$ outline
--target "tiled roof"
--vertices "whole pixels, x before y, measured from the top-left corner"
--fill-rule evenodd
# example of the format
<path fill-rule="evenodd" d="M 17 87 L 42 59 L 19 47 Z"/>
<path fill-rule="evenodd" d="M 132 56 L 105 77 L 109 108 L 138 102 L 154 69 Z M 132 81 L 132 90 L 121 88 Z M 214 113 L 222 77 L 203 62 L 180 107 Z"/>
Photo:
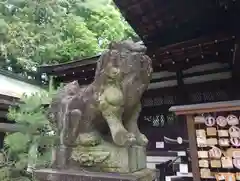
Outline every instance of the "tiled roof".
<path fill-rule="evenodd" d="M 149 48 L 155 48 L 160 46 L 164 46 L 200 37 L 201 36 L 206 36 L 220 32 L 232 32 L 233 29 L 239 27 L 238 19 L 240 11 L 240 2 L 236 0 L 113 0 L 122 13 L 125 18 Z"/>

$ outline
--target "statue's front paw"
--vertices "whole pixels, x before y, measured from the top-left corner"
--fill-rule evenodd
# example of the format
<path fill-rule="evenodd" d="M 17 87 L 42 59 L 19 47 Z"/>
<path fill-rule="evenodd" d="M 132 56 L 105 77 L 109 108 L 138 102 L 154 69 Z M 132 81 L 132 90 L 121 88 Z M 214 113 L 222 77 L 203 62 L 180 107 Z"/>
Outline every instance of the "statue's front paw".
<path fill-rule="evenodd" d="M 127 133 L 126 138 L 127 136 L 126 140 L 126 144 L 124 145 L 131 145 L 135 143 L 136 143 L 137 140 L 136 139 L 135 135 L 132 133 Z"/>
<path fill-rule="evenodd" d="M 120 130 L 122 131 L 118 131 L 113 137 L 113 139 L 115 143 L 116 144 L 120 146 L 128 146 L 132 145 L 137 142 L 135 135 L 126 131 L 127 130 Z"/>
<path fill-rule="evenodd" d="M 146 146 L 148 144 L 148 140 L 146 136 L 143 134 L 139 134 L 139 136 L 137 138 L 137 143 L 142 146 Z"/>

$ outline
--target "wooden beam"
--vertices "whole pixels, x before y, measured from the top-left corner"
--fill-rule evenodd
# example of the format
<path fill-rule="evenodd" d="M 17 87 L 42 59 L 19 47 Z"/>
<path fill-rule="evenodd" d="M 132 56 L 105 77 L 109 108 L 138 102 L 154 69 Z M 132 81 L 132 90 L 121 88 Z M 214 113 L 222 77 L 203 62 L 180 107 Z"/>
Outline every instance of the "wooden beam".
<path fill-rule="evenodd" d="M 218 68 L 210 70 L 207 70 L 200 72 L 187 73 L 183 75 L 183 78 L 188 78 L 202 76 L 206 75 L 210 75 L 220 73 L 225 73 L 230 72 L 230 68 L 228 67 L 224 67 L 222 68 Z"/>
<path fill-rule="evenodd" d="M 164 52 L 179 51 L 189 51 L 189 49 L 197 48 L 199 47 L 200 49 L 199 45 L 202 46 L 206 45 L 208 46 L 214 44 L 215 44 L 215 40 L 217 40 L 219 44 L 219 42 L 224 42 L 232 39 L 232 37 L 228 35 L 224 35 L 224 37 L 222 34 L 218 34 L 214 36 L 204 36 L 197 38 L 186 41 L 185 41 L 178 43 L 173 44 L 162 47 L 156 47 L 157 50 L 158 48 L 158 53 L 159 51 L 162 55 Z"/>
<path fill-rule="evenodd" d="M 216 112 L 227 111 L 236 111 L 240 110 L 240 100 L 236 100 L 232 101 L 228 101 L 211 103 L 195 104 L 191 105 L 175 106 L 171 107 L 169 110 L 173 112 L 175 112 L 176 115 L 183 115 L 196 114 Z"/>
<path fill-rule="evenodd" d="M 84 59 L 80 60 L 76 60 L 71 62 L 58 64 L 56 65 L 52 65 L 42 66 L 38 67 L 38 72 L 41 73 L 45 73 L 50 75 L 54 75 L 60 72 L 62 73 L 68 70 L 74 71 L 71 69 L 85 69 L 85 67 L 95 65 L 100 56 L 98 54 L 97 56 Z"/>
<path fill-rule="evenodd" d="M 18 132 L 24 132 L 24 131 L 26 127 L 22 125 L 18 124 L 14 123 L 16 124 L 4 123 L 0 123 L 0 132 L 7 132 L 11 133 Z"/>

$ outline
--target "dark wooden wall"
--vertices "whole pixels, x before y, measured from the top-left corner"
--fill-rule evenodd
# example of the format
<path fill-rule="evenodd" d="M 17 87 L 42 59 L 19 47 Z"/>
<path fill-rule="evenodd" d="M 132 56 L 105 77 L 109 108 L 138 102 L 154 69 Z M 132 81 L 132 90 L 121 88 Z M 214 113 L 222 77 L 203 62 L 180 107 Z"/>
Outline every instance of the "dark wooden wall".
<path fill-rule="evenodd" d="M 165 80 L 166 87 L 155 88 L 147 91 L 144 95 L 142 100 L 143 108 L 139 120 L 140 130 L 149 138 L 150 142 L 148 148 L 149 151 L 157 151 L 170 150 L 174 151 L 181 150 L 185 150 L 188 148 L 188 144 L 164 144 L 164 148 L 156 148 L 156 142 L 164 142 L 164 136 L 174 139 L 178 137 L 188 140 L 187 129 L 185 119 L 180 116 L 177 117 L 172 113 L 167 110 L 174 105 L 191 104 L 213 102 L 232 100 L 239 99 L 239 86 L 234 86 L 233 84 L 230 66 L 221 64 L 212 68 L 209 68 L 210 64 L 205 66 L 207 70 L 201 69 L 189 71 L 185 71 L 178 73 L 174 76 L 169 74 L 168 78 L 160 78 Z M 175 86 L 170 82 L 175 80 Z M 167 86 L 167 82 L 171 85 L 172 86 Z M 159 81 L 158 84 L 162 84 Z"/>

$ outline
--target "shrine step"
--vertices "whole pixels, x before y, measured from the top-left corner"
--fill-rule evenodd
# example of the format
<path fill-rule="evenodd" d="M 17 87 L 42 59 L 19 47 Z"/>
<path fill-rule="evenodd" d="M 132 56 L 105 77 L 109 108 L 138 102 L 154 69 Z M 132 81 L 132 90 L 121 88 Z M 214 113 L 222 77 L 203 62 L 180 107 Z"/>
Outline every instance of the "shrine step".
<path fill-rule="evenodd" d="M 34 170 L 34 176 L 37 180 L 42 181 L 70 181 L 68 180 L 75 181 L 153 181 L 158 177 L 157 172 L 154 171 L 149 169 L 145 169 L 132 173 L 127 174 L 113 173 L 96 172 L 92 172 L 80 170 L 62 170 L 44 169 Z"/>

